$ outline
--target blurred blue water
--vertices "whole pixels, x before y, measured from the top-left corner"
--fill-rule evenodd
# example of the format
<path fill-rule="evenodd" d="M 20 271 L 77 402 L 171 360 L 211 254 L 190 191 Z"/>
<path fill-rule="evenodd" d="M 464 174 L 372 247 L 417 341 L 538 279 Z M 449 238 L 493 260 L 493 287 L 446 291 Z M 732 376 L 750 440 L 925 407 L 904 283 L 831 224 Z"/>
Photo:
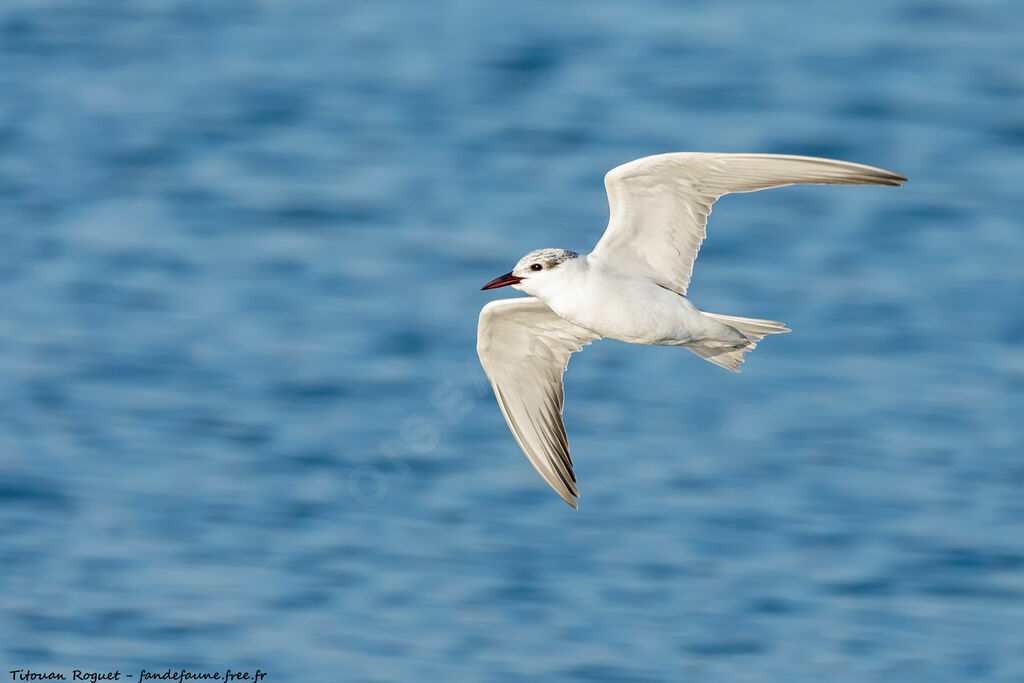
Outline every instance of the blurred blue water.
<path fill-rule="evenodd" d="M 273 681 L 766 680 L 1024 680 L 1024 160 L 1024 22 L 1017 2 L 699 3 L 537 3 L 129 2 L 7 0 L 0 9 L 0 502 L 0 656 L 7 669 L 264 669 Z M 794 333 L 764 342 L 737 377 L 682 351 L 600 342 L 574 358 L 567 376 L 566 418 L 583 496 L 575 513 L 547 488 L 517 449 L 482 379 L 474 354 L 476 313 L 494 295 L 477 289 L 533 247 L 591 248 L 607 220 L 602 173 L 639 155 L 684 149 L 829 155 L 887 167 L 912 178 L 904 188 L 796 188 L 725 198 L 717 207 L 690 294 L 703 309 L 785 320 Z"/>

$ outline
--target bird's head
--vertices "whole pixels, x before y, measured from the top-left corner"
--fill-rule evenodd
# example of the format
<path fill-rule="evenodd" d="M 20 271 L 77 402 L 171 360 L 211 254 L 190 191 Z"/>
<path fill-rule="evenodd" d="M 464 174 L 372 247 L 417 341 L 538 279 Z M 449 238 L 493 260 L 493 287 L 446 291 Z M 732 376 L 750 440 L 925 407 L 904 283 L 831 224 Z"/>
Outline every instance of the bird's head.
<path fill-rule="evenodd" d="M 525 293 L 542 298 L 544 290 L 552 286 L 564 276 L 566 264 L 579 257 L 577 253 L 563 249 L 547 248 L 532 251 L 521 258 L 512 271 L 489 282 L 483 286 L 482 290 L 510 286 Z"/>

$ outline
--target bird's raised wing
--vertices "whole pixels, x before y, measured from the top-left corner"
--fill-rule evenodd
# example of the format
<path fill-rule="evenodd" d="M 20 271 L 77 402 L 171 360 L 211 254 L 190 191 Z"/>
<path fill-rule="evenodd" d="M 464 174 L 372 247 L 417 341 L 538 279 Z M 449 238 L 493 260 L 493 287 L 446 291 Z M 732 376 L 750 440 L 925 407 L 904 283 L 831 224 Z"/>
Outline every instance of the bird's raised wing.
<path fill-rule="evenodd" d="M 697 254 L 704 238 L 707 218 L 715 201 L 723 194 L 754 191 L 793 184 L 899 185 L 906 177 L 882 169 L 854 163 L 821 158 L 785 155 L 757 154 L 671 153 L 640 158 L 612 169 L 604 178 L 611 213 L 608 227 L 589 258 L 607 268 L 653 281 L 680 294 L 686 293 Z"/>
<path fill-rule="evenodd" d="M 579 496 L 562 419 L 564 397 L 562 376 L 571 354 L 600 337 L 559 317 L 542 301 L 529 297 L 493 301 L 484 306 L 479 317 L 477 350 L 502 412 L 515 439 L 534 467 L 554 490 L 573 507 L 578 507 L 573 496 Z"/>

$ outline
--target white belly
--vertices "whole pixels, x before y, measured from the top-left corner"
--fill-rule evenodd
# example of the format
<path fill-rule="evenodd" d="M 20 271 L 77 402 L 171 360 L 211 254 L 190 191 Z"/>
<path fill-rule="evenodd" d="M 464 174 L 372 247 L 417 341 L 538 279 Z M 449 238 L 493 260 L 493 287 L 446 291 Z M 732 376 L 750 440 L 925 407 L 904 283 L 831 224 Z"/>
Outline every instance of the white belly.
<path fill-rule="evenodd" d="M 649 281 L 626 277 L 601 271 L 590 271 L 575 281 L 573 287 L 547 300 L 548 305 L 560 316 L 601 336 L 626 342 L 653 345 L 680 345 L 704 339 L 722 339 L 741 338 L 730 328 L 706 317 L 686 298 Z"/>

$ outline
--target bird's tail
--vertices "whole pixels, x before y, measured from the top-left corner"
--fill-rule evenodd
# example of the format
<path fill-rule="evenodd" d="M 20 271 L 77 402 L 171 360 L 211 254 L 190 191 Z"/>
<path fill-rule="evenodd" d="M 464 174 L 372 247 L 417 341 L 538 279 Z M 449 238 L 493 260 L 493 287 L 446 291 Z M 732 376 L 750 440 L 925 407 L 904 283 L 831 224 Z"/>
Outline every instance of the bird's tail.
<path fill-rule="evenodd" d="M 767 335 L 791 332 L 783 323 L 776 321 L 724 315 L 704 312 L 707 317 L 729 326 L 740 332 L 748 341 L 741 345 L 731 344 L 724 342 L 714 344 L 707 342 L 685 347 L 707 360 L 720 366 L 738 373 L 741 365 L 744 361 L 744 354 L 753 350 L 760 341 Z"/>

